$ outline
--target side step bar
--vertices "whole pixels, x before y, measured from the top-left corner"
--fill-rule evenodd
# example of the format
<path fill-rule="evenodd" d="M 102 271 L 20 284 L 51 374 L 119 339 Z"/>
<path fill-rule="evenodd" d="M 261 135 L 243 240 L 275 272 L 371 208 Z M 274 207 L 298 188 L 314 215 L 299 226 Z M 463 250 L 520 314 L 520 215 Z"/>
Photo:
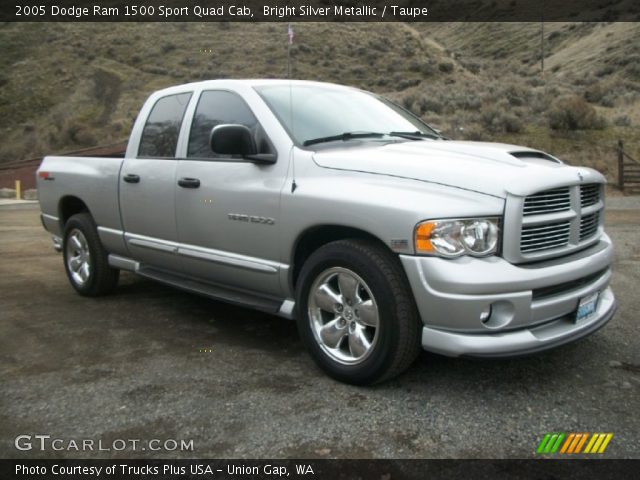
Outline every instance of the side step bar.
<path fill-rule="evenodd" d="M 278 314 L 282 302 L 237 291 L 226 288 L 205 283 L 158 270 L 151 267 L 141 267 L 136 273 L 144 277 L 184 290 L 198 294 L 207 297 L 233 304 L 258 310 L 273 314 Z"/>
<path fill-rule="evenodd" d="M 143 277 L 183 290 L 217 300 L 240 306 L 257 310 L 290 319 L 294 319 L 295 311 L 295 302 L 290 299 L 281 300 L 262 296 L 207 283 L 140 264 L 134 260 L 116 255 L 110 254 L 108 258 L 109 263 L 112 267 L 133 272 Z"/>

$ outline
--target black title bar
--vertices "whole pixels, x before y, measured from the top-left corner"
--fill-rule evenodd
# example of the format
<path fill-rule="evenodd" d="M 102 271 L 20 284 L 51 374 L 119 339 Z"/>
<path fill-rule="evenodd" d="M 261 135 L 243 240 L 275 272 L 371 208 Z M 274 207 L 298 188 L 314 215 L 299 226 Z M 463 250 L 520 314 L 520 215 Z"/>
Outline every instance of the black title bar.
<path fill-rule="evenodd" d="M 16 0 L 3 2 L 0 6 L 0 22 L 72 22 L 76 21 L 89 22 L 216 22 L 225 21 L 252 22 L 357 21 L 450 22 L 513 22 L 536 21 L 554 22 L 575 21 L 603 22 L 618 21 L 640 21 L 640 3 L 636 0 L 425 0 L 418 1 L 414 0 L 315 0 L 301 1 L 243 0 L 97 0 L 93 1 L 73 0 Z"/>
<path fill-rule="evenodd" d="M 281 479 L 298 480 L 329 479 L 333 480 L 361 478 L 366 479 L 419 480 L 486 479 L 490 480 L 507 479 L 522 480 L 560 478 L 564 479 L 599 480 L 630 478 L 638 472 L 640 460 L 573 459 L 569 460 L 326 460 L 140 460 L 0 460 L 0 479 L 26 480 L 39 479 L 68 479 L 161 480 L 177 478 L 186 478 L 194 480 L 215 480 Z"/>

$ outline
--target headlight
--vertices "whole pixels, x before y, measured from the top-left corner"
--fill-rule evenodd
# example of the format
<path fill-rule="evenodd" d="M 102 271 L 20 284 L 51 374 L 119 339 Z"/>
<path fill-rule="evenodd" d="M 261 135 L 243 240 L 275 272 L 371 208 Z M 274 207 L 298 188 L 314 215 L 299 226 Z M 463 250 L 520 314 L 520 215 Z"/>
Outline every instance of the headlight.
<path fill-rule="evenodd" d="M 496 253 L 499 235 L 499 218 L 478 218 L 474 219 L 439 220 L 422 222 L 415 229 L 415 244 L 417 253 L 438 255 L 451 258 L 466 254 L 476 256 L 486 256 Z"/>

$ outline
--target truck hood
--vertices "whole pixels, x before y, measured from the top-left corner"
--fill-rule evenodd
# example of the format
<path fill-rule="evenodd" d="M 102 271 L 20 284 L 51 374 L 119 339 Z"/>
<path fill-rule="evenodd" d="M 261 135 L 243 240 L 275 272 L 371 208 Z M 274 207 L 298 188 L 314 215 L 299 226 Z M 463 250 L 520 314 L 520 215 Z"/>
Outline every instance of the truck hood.
<path fill-rule="evenodd" d="M 504 198 L 508 194 L 524 196 L 543 190 L 578 183 L 605 183 L 605 178 L 594 169 L 570 167 L 549 154 L 529 148 L 497 143 L 454 141 L 435 141 L 428 140 L 391 143 L 384 145 L 370 143 L 348 148 L 333 149 L 315 152 L 313 158 L 317 165 L 327 168 L 370 173 L 417 180 L 449 186 Z"/>

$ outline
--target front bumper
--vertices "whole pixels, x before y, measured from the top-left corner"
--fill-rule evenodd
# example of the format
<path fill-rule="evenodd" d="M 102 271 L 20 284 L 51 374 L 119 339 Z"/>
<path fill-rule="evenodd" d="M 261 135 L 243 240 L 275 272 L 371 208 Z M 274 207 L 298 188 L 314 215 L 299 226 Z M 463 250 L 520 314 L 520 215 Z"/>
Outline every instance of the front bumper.
<path fill-rule="evenodd" d="M 514 265 L 499 257 L 477 258 L 467 257 L 451 260 L 432 257 L 401 256 L 423 323 L 422 345 L 425 350 L 450 356 L 470 356 L 493 357 L 523 355 L 552 348 L 581 338 L 597 330 L 611 319 L 616 309 L 616 301 L 609 286 L 613 249 L 609 238 L 604 234 L 599 243 L 587 249 L 569 256 L 529 265 Z M 579 300 L 599 291 L 599 296 L 595 313 L 583 320 L 575 321 Z"/>
<path fill-rule="evenodd" d="M 540 326 L 515 331 L 496 334 L 467 334 L 448 332 L 423 326 L 422 337 L 422 345 L 425 350 L 452 356 L 487 357 L 506 357 L 526 355 L 550 349 L 582 338 L 596 331 L 606 324 L 613 316 L 617 308 L 616 302 L 611 289 L 607 288 L 601 295 L 596 313 L 590 318 L 578 323 L 574 322 L 571 314 Z"/>

